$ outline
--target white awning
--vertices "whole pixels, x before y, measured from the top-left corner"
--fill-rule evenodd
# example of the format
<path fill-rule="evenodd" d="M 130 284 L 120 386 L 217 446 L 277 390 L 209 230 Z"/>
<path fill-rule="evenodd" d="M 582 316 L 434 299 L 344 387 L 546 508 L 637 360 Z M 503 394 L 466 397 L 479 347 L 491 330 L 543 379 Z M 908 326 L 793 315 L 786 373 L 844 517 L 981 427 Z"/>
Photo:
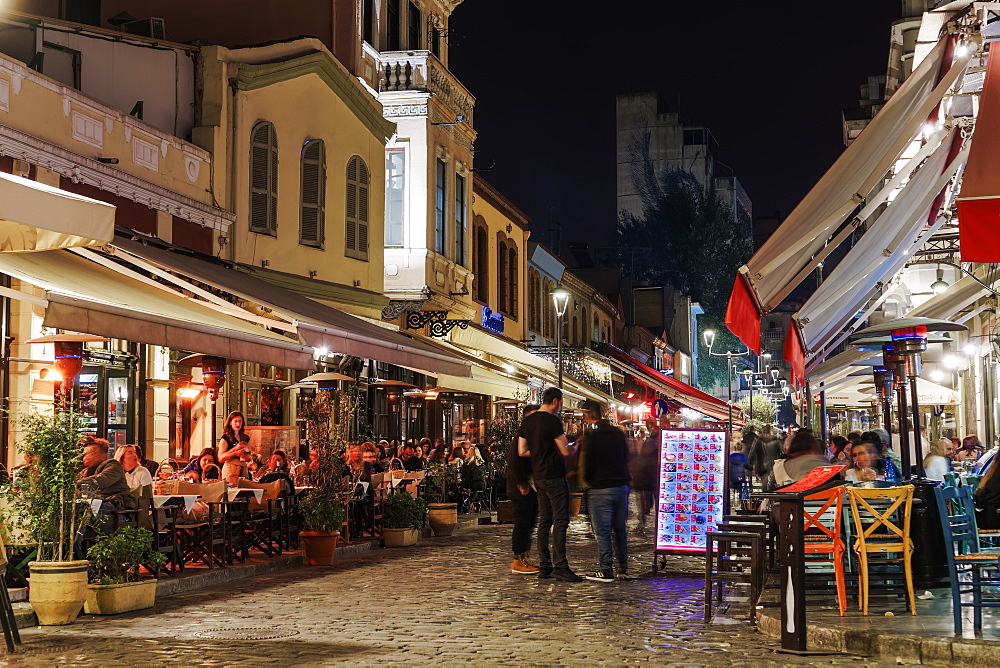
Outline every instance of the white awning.
<path fill-rule="evenodd" d="M 949 165 L 944 164 L 952 142 L 949 138 L 942 142 L 870 227 L 800 310 L 798 317 L 803 326 L 803 338 L 808 349 L 817 351 L 843 328 L 864 304 L 877 285 L 896 274 L 919 248 L 944 222 L 945 218 L 935 216 L 935 224 L 925 229 L 929 207 L 947 183 L 963 165 L 968 154 L 966 146 Z"/>
<path fill-rule="evenodd" d="M 32 253 L 0 253 L 0 271 L 45 289 L 48 302 L 43 322 L 45 326 L 224 357 L 228 359 L 252 361 L 282 367 L 308 369 L 314 367 L 312 349 L 266 329 L 206 307 L 185 298 L 129 278 L 111 269 L 64 250 L 52 250 Z"/>
<path fill-rule="evenodd" d="M 469 378 L 440 374 L 437 379 L 437 388 L 444 390 L 453 390 L 472 393 L 501 398 L 526 400 L 528 393 L 527 384 L 478 367 L 472 367 L 472 378 Z"/>
<path fill-rule="evenodd" d="M 0 251 L 5 253 L 49 250 L 79 246 L 96 246 L 110 242 L 114 234 L 115 207 L 107 203 L 85 197 L 34 181 L 10 174 L 0 173 Z"/>
<path fill-rule="evenodd" d="M 939 82 L 938 78 L 949 38 L 946 34 L 897 90 L 875 117 L 750 260 L 744 270 L 762 308 L 768 312 L 795 288 L 792 279 L 811 263 L 813 258 L 835 231 L 882 180 L 889 169 L 919 132 L 929 115 L 966 66 L 971 55 L 964 53 L 956 56 L 951 66 Z"/>
<path fill-rule="evenodd" d="M 180 252 L 172 252 L 155 246 L 127 240 L 120 237 L 115 240 L 114 245 L 139 259 L 221 289 L 250 301 L 265 305 L 275 313 L 295 321 L 298 332 L 304 343 L 312 347 L 392 364 L 434 375 L 441 373 L 469 377 L 471 364 L 465 360 L 437 349 L 419 340 L 316 301 L 248 274 Z"/>

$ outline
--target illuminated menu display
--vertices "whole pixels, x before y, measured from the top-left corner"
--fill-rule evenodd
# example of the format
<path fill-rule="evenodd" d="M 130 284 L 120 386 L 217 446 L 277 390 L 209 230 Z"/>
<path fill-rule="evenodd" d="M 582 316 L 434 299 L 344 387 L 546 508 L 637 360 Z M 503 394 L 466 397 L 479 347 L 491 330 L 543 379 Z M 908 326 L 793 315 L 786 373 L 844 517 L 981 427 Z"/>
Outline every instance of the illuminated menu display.
<path fill-rule="evenodd" d="M 704 551 L 706 532 L 712 531 L 721 520 L 723 511 L 725 432 L 697 430 L 662 430 L 661 435 L 657 504 L 656 549 L 667 551 Z"/>

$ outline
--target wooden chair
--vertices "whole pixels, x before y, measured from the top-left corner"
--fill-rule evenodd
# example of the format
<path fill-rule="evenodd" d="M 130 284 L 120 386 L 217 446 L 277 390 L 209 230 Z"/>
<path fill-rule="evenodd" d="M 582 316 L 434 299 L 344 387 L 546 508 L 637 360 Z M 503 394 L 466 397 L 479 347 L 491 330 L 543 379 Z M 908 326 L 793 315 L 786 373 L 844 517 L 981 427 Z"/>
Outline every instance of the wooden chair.
<path fill-rule="evenodd" d="M 839 611 L 841 616 L 846 616 L 847 601 L 844 556 L 846 552 L 846 547 L 843 537 L 843 509 L 844 487 L 835 487 L 806 497 L 803 512 L 804 550 L 806 563 L 831 562 L 833 566 Z M 818 507 L 807 502 L 821 502 Z"/>
<path fill-rule="evenodd" d="M 248 514 L 245 521 L 244 536 L 249 547 L 255 548 L 269 557 L 282 554 L 286 537 L 287 507 L 283 494 L 286 490 L 284 481 L 279 480 L 269 483 L 258 483 L 241 478 L 238 484 L 241 489 L 263 489 L 262 499 L 258 502 L 255 496 L 248 499 Z"/>
<path fill-rule="evenodd" d="M 916 615 L 911 562 L 913 543 L 910 537 L 910 526 L 914 486 L 909 485 L 895 487 L 873 488 L 847 487 L 855 528 L 855 542 L 853 547 L 858 557 L 859 583 L 859 606 L 864 615 L 868 615 L 869 590 L 869 564 L 898 563 L 902 564 L 911 615 Z M 901 512 L 901 521 L 894 519 L 897 511 Z M 888 556 L 893 554 L 902 555 L 897 557 Z"/>
<path fill-rule="evenodd" d="M 974 628 L 978 633 L 982 628 L 982 608 L 987 607 L 1000 607 L 1000 600 L 983 601 L 982 588 L 1000 586 L 998 575 L 998 554 L 994 552 L 978 552 L 979 540 L 975 529 L 974 508 L 971 512 L 971 490 L 967 487 L 936 487 L 934 490 L 945 540 L 952 598 L 954 634 L 962 635 L 962 607 L 972 607 Z M 963 602 L 962 595 L 972 593 L 972 601 L 968 603 Z"/>
<path fill-rule="evenodd" d="M 148 517 L 153 535 L 153 545 L 155 550 L 165 555 L 167 562 L 160 568 L 144 565 L 145 569 L 159 579 L 161 572 L 173 577 L 178 570 L 184 569 L 180 542 L 176 525 L 178 511 L 178 507 L 173 505 L 164 505 L 158 508 L 149 508 Z"/>
<path fill-rule="evenodd" d="M 763 578 L 761 566 L 763 562 L 763 537 L 760 531 L 715 531 L 706 533 L 705 594 L 704 607 L 704 623 L 711 622 L 713 592 L 716 593 L 716 602 L 721 605 L 723 596 L 722 583 L 746 583 L 750 585 L 750 621 L 754 621 L 757 601 L 760 595 Z"/>
<path fill-rule="evenodd" d="M 231 542 L 231 532 L 224 518 L 229 511 L 228 501 L 224 500 L 226 485 L 225 481 L 202 484 L 177 481 L 177 495 L 198 494 L 207 505 L 208 509 L 206 517 L 193 520 L 182 518 L 176 524 L 184 561 L 199 560 L 209 568 L 226 567 L 228 560 L 228 546 Z"/>

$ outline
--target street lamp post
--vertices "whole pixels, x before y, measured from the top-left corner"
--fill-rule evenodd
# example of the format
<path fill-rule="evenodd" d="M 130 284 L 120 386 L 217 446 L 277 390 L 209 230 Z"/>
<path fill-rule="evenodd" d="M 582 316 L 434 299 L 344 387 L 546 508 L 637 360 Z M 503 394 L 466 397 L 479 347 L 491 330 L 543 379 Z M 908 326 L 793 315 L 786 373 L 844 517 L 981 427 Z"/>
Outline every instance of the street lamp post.
<path fill-rule="evenodd" d="M 743 371 L 748 384 L 750 393 L 749 408 L 749 419 L 753 420 L 753 396 L 754 388 L 757 376 L 765 376 L 770 374 L 775 381 L 768 385 L 761 383 L 757 385 L 758 388 L 771 387 L 775 387 L 779 370 L 767 368 L 763 371 L 760 370 L 760 359 L 765 359 L 769 360 L 771 356 L 770 353 L 764 353 L 757 357 L 757 371 L 754 372 L 748 369 Z"/>
<path fill-rule="evenodd" d="M 563 365 L 562 358 L 563 336 L 563 318 L 567 310 L 570 294 L 565 288 L 558 287 L 550 292 L 550 294 L 553 300 L 556 313 L 558 317 L 557 332 L 556 331 L 557 345 L 558 379 L 558 386 L 561 391 L 563 385 Z"/>
<path fill-rule="evenodd" d="M 723 357 L 727 358 L 728 417 L 723 466 L 724 466 L 723 485 L 723 515 L 728 514 L 730 509 L 730 490 L 729 479 L 730 441 L 732 437 L 733 427 L 732 384 L 733 371 L 732 367 L 734 358 L 749 354 L 748 350 L 743 352 L 729 351 L 725 353 L 714 353 L 712 349 L 715 339 L 715 332 L 711 330 L 705 330 L 702 335 L 710 356 Z"/>

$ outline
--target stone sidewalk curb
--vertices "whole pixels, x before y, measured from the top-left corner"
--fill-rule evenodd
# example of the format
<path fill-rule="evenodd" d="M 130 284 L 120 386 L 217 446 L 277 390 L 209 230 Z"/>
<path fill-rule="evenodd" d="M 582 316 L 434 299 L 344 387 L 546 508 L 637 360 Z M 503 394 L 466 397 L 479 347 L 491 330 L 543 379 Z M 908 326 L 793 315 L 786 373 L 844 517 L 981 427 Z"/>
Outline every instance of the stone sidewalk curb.
<path fill-rule="evenodd" d="M 827 627 L 807 622 L 807 648 L 812 649 L 823 649 L 884 659 L 892 661 L 930 665 L 971 665 L 1000 666 L 1000 641 L 942 636 L 925 636 L 872 631 L 860 629 L 844 629 Z M 758 629 L 765 635 L 780 638 L 781 633 L 780 609 L 774 600 L 765 600 L 757 615 Z"/>

